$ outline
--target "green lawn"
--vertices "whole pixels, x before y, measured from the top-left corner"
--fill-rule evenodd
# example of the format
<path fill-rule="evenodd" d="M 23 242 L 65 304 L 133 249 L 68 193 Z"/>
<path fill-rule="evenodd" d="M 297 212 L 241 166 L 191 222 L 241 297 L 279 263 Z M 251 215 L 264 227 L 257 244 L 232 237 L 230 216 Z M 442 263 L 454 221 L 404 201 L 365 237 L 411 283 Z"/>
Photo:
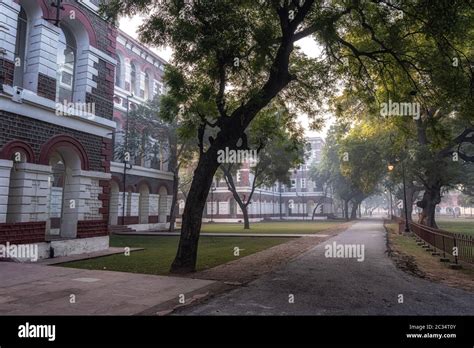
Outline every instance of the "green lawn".
<path fill-rule="evenodd" d="M 315 234 L 340 225 L 344 221 L 312 221 L 290 222 L 268 222 L 250 223 L 250 230 L 243 230 L 243 224 L 231 223 L 225 224 L 219 223 L 203 224 L 202 227 L 201 232 L 217 233 L 263 233 L 286 234 L 296 233 L 297 234 Z"/>
<path fill-rule="evenodd" d="M 112 235 L 110 242 L 111 247 L 134 247 L 145 248 L 145 251 L 132 252 L 129 257 L 121 254 L 63 264 L 61 266 L 76 268 L 118 271 L 151 274 L 167 274 L 176 253 L 179 237 L 171 236 L 120 236 Z M 268 237 L 201 237 L 199 245 L 197 270 L 204 270 L 257 252 L 291 240 L 287 238 Z M 253 223 L 250 230 L 244 230 L 242 224 L 204 224 L 201 232 L 224 233 L 262 233 L 289 234 L 293 233 L 302 234 L 315 234 L 337 226 L 344 222 L 336 221 L 304 221 L 299 222 L 273 222 Z M 234 247 L 241 249 L 240 256 L 234 256 Z"/>
<path fill-rule="evenodd" d="M 179 238 L 170 236 L 116 236 L 112 235 L 110 241 L 111 247 L 141 247 L 146 249 L 144 251 L 131 252 L 129 257 L 121 254 L 63 264 L 59 266 L 66 267 L 88 269 L 117 271 L 150 274 L 168 274 L 169 269 L 176 253 Z M 293 239 L 286 238 L 244 237 L 201 237 L 199 245 L 197 270 L 202 270 L 216 266 L 257 252 L 288 241 Z M 240 256 L 234 256 L 234 247 L 240 248 Z"/>
<path fill-rule="evenodd" d="M 474 218 L 473 220 L 465 219 L 442 219 L 438 218 L 436 221 L 439 227 L 444 230 L 452 232 L 457 233 L 471 234 L 474 235 Z"/>

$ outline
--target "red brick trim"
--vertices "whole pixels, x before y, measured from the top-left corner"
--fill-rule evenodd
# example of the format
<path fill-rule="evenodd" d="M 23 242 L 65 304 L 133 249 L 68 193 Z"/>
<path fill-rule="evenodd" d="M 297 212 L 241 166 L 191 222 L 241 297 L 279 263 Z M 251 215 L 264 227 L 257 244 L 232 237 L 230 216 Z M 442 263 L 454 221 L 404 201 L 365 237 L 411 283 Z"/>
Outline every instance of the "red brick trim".
<path fill-rule="evenodd" d="M 105 236 L 109 235 L 108 223 L 104 220 L 92 220 L 88 221 L 78 221 L 77 228 L 77 238 L 89 238 L 94 237 Z"/>
<path fill-rule="evenodd" d="M 148 179 L 143 178 L 139 180 L 137 184 L 135 184 L 137 194 L 140 190 L 140 186 L 143 184 L 145 184 L 148 188 L 150 195 L 152 192 L 152 187 Z"/>
<path fill-rule="evenodd" d="M 56 79 L 50 77 L 40 73 L 38 75 L 38 81 L 37 92 L 38 96 L 40 96 L 48 99 L 54 101 L 56 100 L 56 87 L 57 83 Z"/>
<path fill-rule="evenodd" d="M 110 193 L 110 181 L 108 180 L 99 180 L 99 186 L 102 187 L 102 194 L 100 194 L 98 198 L 102 201 L 102 208 L 99 209 L 99 213 L 103 214 L 102 220 L 107 223 L 109 219 L 109 215 Z"/>
<path fill-rule="evenodd" d="M 150 216 L 149 215 L 148 220 L 150 224 L 159 223 L 159 216 Z"/>
<path fill-rule="evenodd" d="M 17 140 L 13 140 L 11 141 L 10 141 L 4 145 L 0 152 L 0 158 L 8 160 L 11 160 L 15 152 L 19 150 L 24 152 L 26 154 L 27 158 L 27 162 L 31 163 L 35 163 L 36 162 L 34 152 L 30 145 L 27 143 L 23 141 Z"/>
<path fill-rule="evenodd" d="M 118 219 L 121 223 L 124 220 L 124 224 L 127 225 L 132 225 L 139 224 L 139 217 L 137 216 L 126 216 L 125 219 L 122 218 L 124 217 L 119 216 Z"/>
<path fill-rule="evenodd" d="M 87 153 L 80 142 L 74 138 L 70 136 L 66 135 L 56 135 L 51 138 L 45 143 L 41 147 L 39 160 L 39 164 L 49 165 L 49 159 L 52 153 L 57 147 L 61 146 L 65 146 L 72 149 L 77 153 L 80 158 L 81 162 L 81 169 L 88 171 L 89 169 L 89 161 Z"/>
<path fill-rule="evenodd" d="M 82 24 L 82 25 L 88 34 L 89 44 L 97 49 L 97 40 L 94 28 L 87 15 L 85 15 L 79 7 L 69 4 L 63 4 L 64 9 L 61 13 L 60 19 L 66 19 L 65 23 L 69 17 L 70 11 L 74 11 L 76 16 L 75 20 Z"/>
<path fill-rule="evenodd" d="M 36 222 L 14 223 L 6 223 L 0 224 L 0 244 L 4 244 L 8 242 L 12 244 L 26 244 L 44 242 L 45 240 L 46 226 L 46 222 Z"/>
<path fill-rule="evenodd" d="M 8 85 L 13 86 L 14 72 L 15 67 L 14 66 L 14 62 L 11 61 L 3 58 L 0 58 L 0 66 L 2 66 L 2 68 L 0 71 L 0 81 L 3 79 L 2 83 Z"/>

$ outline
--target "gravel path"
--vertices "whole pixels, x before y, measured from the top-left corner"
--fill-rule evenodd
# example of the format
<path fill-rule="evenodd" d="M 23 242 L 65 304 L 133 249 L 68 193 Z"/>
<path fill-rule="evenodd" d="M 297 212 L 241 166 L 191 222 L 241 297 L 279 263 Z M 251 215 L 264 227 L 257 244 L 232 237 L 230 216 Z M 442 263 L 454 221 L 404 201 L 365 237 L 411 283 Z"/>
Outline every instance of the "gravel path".
<path fill-rule="evenodd" d="M 283 315 L 287 314 L 310 315 L 474 315 L 474 293 L 453 288 L 409 275 L 398 269 L 386 254 L 386 234 L 381 220 L 366 220 L 355 224 L 344 232 L 324 242 L 292 261 L 248 284 L 216 297 L 196 306 L 181 310 L 176 314 L 213 315 Z M 363 246 L 365 253 L 364 261 L 360 262 L 353 258 L 325 258 L 325 246 L 334 242 L 343 245 L 353 244 Z M 403 296 L 403 303 L 398 302 Z"/>

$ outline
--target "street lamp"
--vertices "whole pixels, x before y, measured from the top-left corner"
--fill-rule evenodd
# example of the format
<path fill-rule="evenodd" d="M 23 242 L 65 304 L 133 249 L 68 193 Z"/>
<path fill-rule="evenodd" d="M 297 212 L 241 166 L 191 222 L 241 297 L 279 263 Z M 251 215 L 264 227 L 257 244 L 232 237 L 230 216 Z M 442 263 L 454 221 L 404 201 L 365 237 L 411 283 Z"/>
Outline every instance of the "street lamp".
<path fill-rule="evenodd" d="M 279 183 L 279 212 L 280 220 L 282 220 L 282 185 L 280 181 Z"/>
<path fill-rule="evenodd" d="M 215 184 L 213 181 L 213 186 L 211 188 L 211 218 L 210 222 L 213 222 L 213 216 L 214 204 L 213 206 L 214 200 L 213 195 L 215 190 L 216 190 Z"/>
<path fill-rule="evenodd" d="M 403 185 L 404 202 L 405 222 L 405 231 L 403 232 L 409 233 L 411 232 L 409 226 L 407 203 L 406 184 L 406 180 L 404 162 L 405 161 L 401 160 L 402 173 Z M 388 169 L 390 172 L 394 170 L 394 165 L 392 164 L 388 164 Z"/>
<path fill-rule="evenodd" d="M 129 99 L 134 97 L 133 92 L 131 95 L 127 95 L 126 99 L 127 101 L 126 117 L 126 121 L 124 145 L 124 156 L 123 161 L 124 165 L 123 178 L 123 196 L 122 201 L 123 199 L 122 206 L 122 225 L 125 225 L 125 215 L 126 195 L 126 180 L 127 170 L 131 170 L 132 166 L 127 159 L 130 155 L 129 153 L 127 157 L 128 149 L 128 144 L 129 122 L 129 108 L 130 104 Z"/>

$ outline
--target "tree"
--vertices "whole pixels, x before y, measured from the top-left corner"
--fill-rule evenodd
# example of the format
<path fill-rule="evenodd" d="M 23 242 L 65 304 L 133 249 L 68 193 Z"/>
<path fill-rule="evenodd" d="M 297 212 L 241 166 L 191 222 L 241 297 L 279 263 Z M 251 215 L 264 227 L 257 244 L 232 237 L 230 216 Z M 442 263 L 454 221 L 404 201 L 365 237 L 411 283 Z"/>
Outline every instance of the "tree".
<path fill-rule="evenodd" d="M 435 212 L 444 190 L 466 183 L 467 174 L 473 172 L 474 150 L 474 132 L 472 112 L 474 106 L 473 59 L 472 42 L 474 38 L 472 3 L 457 1 L 437 1 L 435 5 L 422 1 L 406 1 L 403 5 L 386 2 L 387 9 L 394 9 L 401 15 L 384 26 L 375 20 L 376 12 L 359 12 L 364 31 L 355 27 L 347 33 L 346 39 L 350 38 L 358 43 L 357 47 L 348 43 L 344 43 L 349 60 L 353 62 L 346 75 L 360 77 L 352 80 L 345 86 L 346 93 L 359 103 L 359 108 L 368 111 L 358 117 L 375 118 L 394 127 L 398 153 L 394 157 L 404 161 L 407 172 L 409 196 L 415 196 L 417 186 L 423 186 L 423 197 L 418 203 L 428 226 L 436 227 Z M 420 107 L 416 115 L 390 115 L 381 118 L 381 106 L 389 100 Z M 403 40 L 397 43 L 391 40 L 398 40 L 399 32 L 404 32 Z M 381 51 L 389 52 L 389 56 L 383 56 Z M 418 16 L 408 16 L 415 11 Z M 359 47 L 365 48 L 363 53 Z"/>
<path fill-rule="evenodd" d="M 341 200 L 343 204 L 343 217 L 349 220 L 349 203 L 359 192 L 351 183 L 350 178 L 344 176 L 341 169 L 343 160 L 345 159 L 345 155 L 341 149 L 340 138 L 341 134 L 345 134 L 347 130 L 346 127 L 339 125 L 334 125 L 329 130 L 326 138 L 326 142 L 323 148 L 321 161 L 319 165 L 315 165 L 310 169 L 310 179 L 324 187 L 332 187 L 335 196 Z"/>
<path fill-rule="evenodd" d="M 256 163 L 250 168 L 253 175 L 250 192 L 244 200 L 238 193 L 234 177 L 241 164 L 229 163 L 221 164 L 221 169 L 228 188 L 232 193 L 234 198 L 242 211 L 244 219 L 244 229 L 250 229 L 250 224 L 248 214 L 248 206 L 251 202 L 255 189 L 264 186 L 269 187 L 273 186 L 276 182 L 285 183 L 289 182 L 290 173 L 289 170 L 298 166 L 304 162 L 304 149 L 305 141 L 302 128 L 295 123 L 292 116 L 288 112 L 284 113 L 279 110 L 278 124 L 274 125 L 274 109 L 266 112 L 261 112 L 257 117 L 250 127 L 248 138 L 250 147 L 255 149 L 257 156 Z"/>
<path fill-rule="evenodd" d="M 172 196 L 169 231 L 174 231 L 178 209 L 177 205 L 178 191 L 180 184 L 179 172 L 182 167 L 190 162 L 195 152 L 195 147 L 193 143 L 194 138 L 189 137 L 185 132 L 181 132 L 179 125 L 180 119 L 176 117 L 171 118 L 163 117 L 169 114 L 160 110 L 163 108 L 167 108 L 170 102 L 165 95 L 164 97 L 157 97 L 145 104 L 136 106 L 129 114 L 128 119 L 128 133 L 124 136 L 128 139 L 117 147 L 119 153 L 124 153 L 126 147 L 134 159 L 135 164 L 143 165 L 145 161 L 151 160 L 151 167 L 157 169 L 161 169 L 161 166 L 166 163 L 169 171 L 173 173 L 173 181 Z"/>
<path fill-rule="evenodd" d="M 376 21 L 378 30 L 393 20 L 395 9 L 392 1 L 376 1 L 336 0 L 327 2 L 282 0 L 219 0 L 185 1 L 111 0 L 104 6 L 104 13 L 109 16 L 140 13 L 146 16 L 145 22 L 141 27 L 141 38 L 147 43 L 170 46 L 174 51 L 174 66 L 167 69 L 166 82 L 188 129 L 194 130 L 199 143 L 199 158 L 185 207 L 178 251 L 170 271 L 177 273 L 191 272 L 195 270 L 199 237 L 204 206 L 215 173 L 219 166 L 217 159 L 218 151 L 227 147 L 234 149 L 248 149 L 245 131 L 260 111 L 278 97 L 294 110 L 300 110 L 314 117 L 318 116 L 315 108 L 332 88 L 335 74 L 346 75 L 349 62 L 345 62 L 339 54 L 345 49 L 352 49 L 359 59 L 365 57 L 384 70 L 381 58 L 390 57 L 402 66 L 407 66 L 397 49 L 411 39 L 403 30 L 390 31 L 387 45 L 376 34 L 370 35 L 373 28 L 367 21 Z M 418 29 L 440 40 L 443 33 L 431 33 L 432 28 L 460 9 L 462 1 L 456 1 L 456 7 L 436 8 L 436 11 L 422 11 L 417 7 L 426 6 L 426 0 L 413 0 L 403 8 L 407 20 L 430 16 L 430 25 Z M 320 59 L 310 59 L 295 48 L 298 41 L 310 35 L 326 47 L 326 55 Z M 360 40 L 350 38 L 352 31 L 364 32 L 372 44 L 359 47 Z M 219 129 L 206 146 L 204 139 L 208 128 Z M 404 29 L 403 23 L 396 23 L 395 29 Z"/>

